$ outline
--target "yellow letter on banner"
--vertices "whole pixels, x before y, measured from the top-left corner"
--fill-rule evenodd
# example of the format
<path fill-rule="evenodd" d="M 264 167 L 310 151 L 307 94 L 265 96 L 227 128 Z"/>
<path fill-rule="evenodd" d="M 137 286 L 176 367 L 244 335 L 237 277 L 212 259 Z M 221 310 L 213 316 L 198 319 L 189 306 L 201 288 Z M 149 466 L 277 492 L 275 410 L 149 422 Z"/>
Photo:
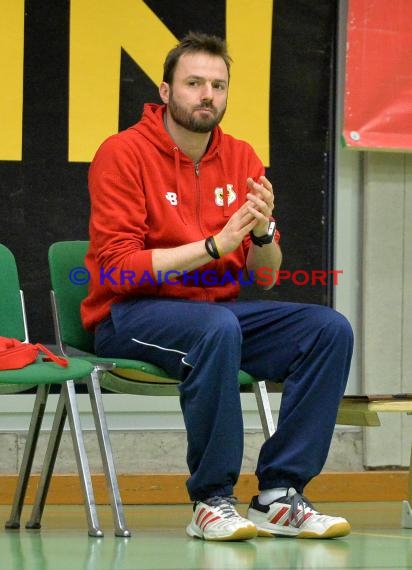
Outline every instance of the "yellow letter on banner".
<path fill-rule="evenodd" d="M 272 24 L 273 0 L 226 0 L 226 33 L 229 51 L 234 60 L 231 72 L 228 109 L 222 124 L 224 129 L 238 138 L 248 141 L 255 149 L 265 166 L 270 166 L 270 72 L 272 41 Z"/>
<path fill-rule="evenodd" d="M 9 161 L 22 160 L 22 127 L 23 105 L 23 70 L 24 48 L 24 0 L 0 0 L 0 70 L 2 87 L 0 91 L 0 160 Z"/>
<path fill-rule="evenodd" d="M 101 142 L 108 136 L 118 131 L 120 75 L 120 55 L 122 46 L 157 86 L 161 82 L 164 59 L 167 53 L 178 41 L 142 0 L 71 0 L 70 65 L 69 138 L 69 161 L 90 161 Z M 224 128 L 233 135 L 246 140 L 255 148 L 265 165 L 269 166 L 269 126 L 270 68 L 273 0 L 227 0 L 226 13 L 229 50 L 234 58 L 231 80 L 228 110 L 224 120 Z"/>
<path fill-rule="evenodd" d="M 108 136 L 118 131 L 121 47 L 125 49 L 157 86 L 162 81 L 163 63 L 166 53 L 179 42 L 175 37 L 147 6 L 143 0 L 71 0 L 69 127 L 69 161 L 90 162 L 100 143 Z"/>

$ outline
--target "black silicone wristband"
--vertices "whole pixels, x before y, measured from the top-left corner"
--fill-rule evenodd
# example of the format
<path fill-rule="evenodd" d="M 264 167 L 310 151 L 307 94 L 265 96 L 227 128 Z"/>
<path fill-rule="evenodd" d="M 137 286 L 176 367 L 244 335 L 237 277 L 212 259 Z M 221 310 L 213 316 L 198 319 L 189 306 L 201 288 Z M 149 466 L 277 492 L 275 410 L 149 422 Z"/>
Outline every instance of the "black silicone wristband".
<path fill-rule="evenodd" d="M 217 248 L 213 236 L 209 236 L 205 241 L 205 248 L 208 254 L 214 259 L 220 259 L 220 256 Z"/>

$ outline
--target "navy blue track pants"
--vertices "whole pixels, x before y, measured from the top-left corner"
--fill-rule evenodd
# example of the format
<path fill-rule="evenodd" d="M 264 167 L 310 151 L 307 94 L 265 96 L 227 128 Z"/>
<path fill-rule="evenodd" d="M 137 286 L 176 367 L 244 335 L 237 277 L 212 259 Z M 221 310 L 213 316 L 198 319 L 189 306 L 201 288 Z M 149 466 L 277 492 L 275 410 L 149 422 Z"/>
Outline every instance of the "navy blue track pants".
<path fill-rule="evenodd" d="M 239 368 L 259 378 L 284 381 L 277 431 L 261 448 L 256 471 L 260 490 L 276 487 L 294 487 L 301 493 L 307 483 L 321 471 L 326 460 L 335 424 L 338 406 L 346 387 L 353 347 L 352 329 L 346 318 L 336 311 L 325 306 L 260 300 L 214 303 L 158 298 L 145 298 L 118 303 L 112 306 L 111 316 L 100 324 L 96 332 L 96 352 L 101 356 L 126 357 L 149 361 L 163 368 L 172 376 L 179 379 L 180 401 L 186 427 L 188 443 L 187 460 L 190 473 L 187 485 L 191 500 L 197 500 L 216 495 L 231 495 L 239 475 L 243 453 L 243 423 L 238 382 Z"/>

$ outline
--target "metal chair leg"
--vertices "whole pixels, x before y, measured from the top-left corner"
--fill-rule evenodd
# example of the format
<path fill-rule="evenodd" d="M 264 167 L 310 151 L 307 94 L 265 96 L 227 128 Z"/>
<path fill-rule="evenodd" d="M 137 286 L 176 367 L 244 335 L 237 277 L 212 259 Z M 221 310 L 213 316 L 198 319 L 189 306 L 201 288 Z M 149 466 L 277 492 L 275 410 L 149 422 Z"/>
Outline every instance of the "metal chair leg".
<path fill-rule="evenodd" d="M 261 381 L 253 383 L 253 389 L 256 399 L 259 413 L 262 425 L 262 427 L 265 439 L 269 439 L 273 435 L 275 431 L 275 426 L 273 421 L 273 417 L 271 409 L 265 381 Z"/>
<path fill-rule="evenodd" d="M 41 528 L 41 520 L 56 459 L 66 418 L 66 413 L 63 394 L 61 393 L 59 398 L 47 447 L 44 459 L 43 467 L 41 472 L 38 486 L 32 510 L 30 519 L 26 524 L 26 529 L 37 529 Z"/>
<path fill-rule="evenodd" d="M 412 449 L 411 447 L 410 464 L 409 468 L 408 489 L 408 500 L 403 501 L 402 508 L 401 527 L 411 529 L 412 527 Z"/>
<path fill-rule="evenodd" d="M 407 502 L 406 500 L 402 502 L 401 527 L 404 528 L 412 529 L 412 507 L 408 500 Z"/>
<path fill-rule="evenodd" d="M 49 385 L 39 385 L 36 392 L 36 396 L 25 446 L 16 489 L 14 496 L 10 517 L 5 524 L 5 529 L 16 529 L 20 528 L 20 519 L 31 471 L 41 426 L 43 419 L 50 387 Z"/>
<path fill-rule="evenodd" d="M 95 537 L 102 537 L 103 533 L 99 523 L 94 495 L 90 470 L 86 452 L 84 442 L 80 420 L 80 416 L 78 408 L 74 382 L 70 381 L 65 384 L 64 389 L 66 408 L 69 421 L 78 470 L 83 492 L 87 519 L 89 528 L 88 535 Z"/>
<path fill-rule="evenodd" d="M 88 379 L 87 383 L 95 425 L 99 443 L 103 467 L 105 474 L 111 505 L 115 529 L 115 535 L 119 537 L 130 537 L 131 534 L 126 525 L 123 507 L 114 463 L 112 450 L 106 418 L 104 410 L 99 378 L 99 372 L 95 370 Z"/>

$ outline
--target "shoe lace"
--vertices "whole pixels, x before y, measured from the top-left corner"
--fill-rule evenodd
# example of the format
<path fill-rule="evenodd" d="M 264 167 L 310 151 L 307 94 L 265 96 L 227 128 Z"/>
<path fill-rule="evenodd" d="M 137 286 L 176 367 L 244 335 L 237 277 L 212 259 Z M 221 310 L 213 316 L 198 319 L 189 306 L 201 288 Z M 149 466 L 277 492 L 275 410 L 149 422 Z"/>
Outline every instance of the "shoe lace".
<path fill-rule="evenodd" d="M 298 521 L 302 519 L 305 515 L 305 509 L 309 509 L 315 511 L 315 509 L 311 502 L 303 495 L 295 491 L 295 492 L 288 497 L 288 502 L 291 506 L 288 517 L 289 522 L 294 520 Z"/>
<path fill-rule="evenodd" d="M 233 496 L 215 496 L 205 499 L 207 500 L 202 501 L 210 506 L 218 508 L 224 518 L 230 518 L 234 516 L 238 517 L 239 516 L 234 507 L 237 502 L 237 498 Z"/>

